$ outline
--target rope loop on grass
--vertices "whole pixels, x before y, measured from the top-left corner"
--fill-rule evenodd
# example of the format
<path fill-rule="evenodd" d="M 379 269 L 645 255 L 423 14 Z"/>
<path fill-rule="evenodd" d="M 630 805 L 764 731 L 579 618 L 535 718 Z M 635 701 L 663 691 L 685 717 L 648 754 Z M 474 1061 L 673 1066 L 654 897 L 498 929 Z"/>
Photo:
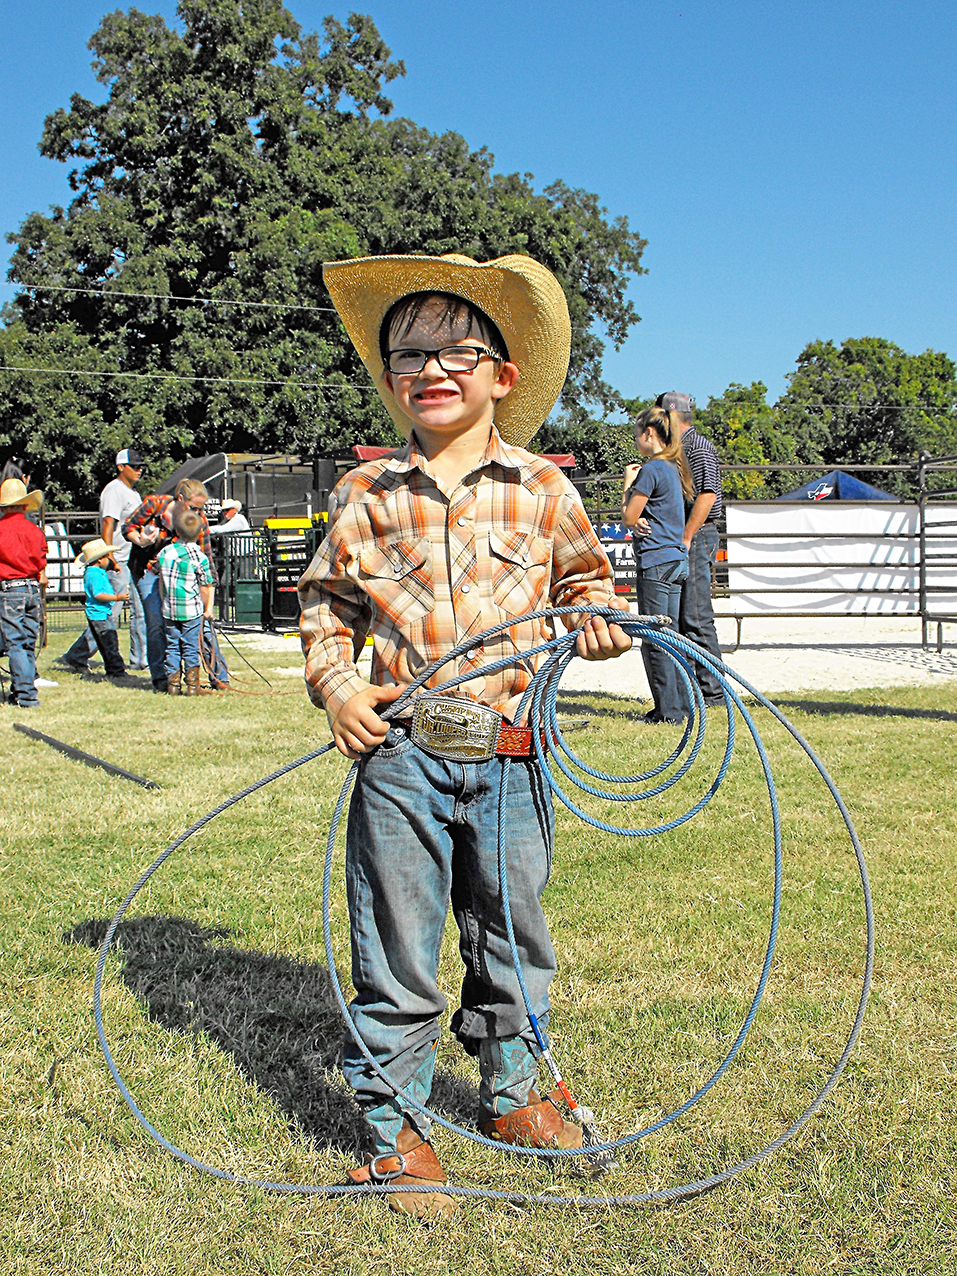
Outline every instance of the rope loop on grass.
<path fill-rule="evenodd" d="M 735 710 L 747 729 L 759 760 L 768 796 L 773 835 L 773 886 L 767 941 L 750 1004 L 732 1045 L 713 1072 L 686 1102 L 648 1126 L 618 1139 L 574 1149 L 534 1148 L 503 1144 L 440 1116 L 395 1084 L 369 1051 L 354 1027 L 335 962 L 331 924 L 332 865 L 342 816 L 359 768 L 354 761 L 338 794 L 329 828 L 323 874 L 322 919 L 325 953 L 334 994 L 347 1027 L 367 1062 L 403 1102 L 438 1125 L 501 1154 L 552 1162 L 593 1157 L 633 1144 L 677 1120 L 703 1098 L 726 1073 L 755 1021 L 772 967 L 780 912 L 782 880 L 781 817 L 771 766 L 755 722 L 734 683 L 769 711 L 795 740 L 823 780 L 841 815 L 856 859 L 864 908 L 866 935 L 864 973 L 855 1016 L 839 1058 L 813 1100 L 778 1137 L 745 1160 L 708 1177 L 656 1191 L 619 1195 L 565 1195 L 494 1190 L 445 1184 L 416 1184 L 415 1190 L 515 1203 L 622 1207 L 679 1200 L 716 1187 L 763 1161 L 790 1140 L 816 1113 L 838 1081 L 860 1033 L 871 984 L 874 946 L 873 909 L 866 865 L 853 822 L 837 787 L 811 746 L 773 703 L 721 660 L 667 628 L 668 618 L 635 616 L 606 606 L 538 610 L 467 639 L 427 667 L 382 716 L 388 720 L 400 717 L 417 691 L 448 663 L 520 623 L 598 616 L 625 629 L 631 636 L 662 648 L 675 664 L 689 703 L 689 716 L 679 742 L 665 760 L 638 774 L 618 775 L 601 772 L 578 758 L 564 737 L 558 720 L 557 699 L 562 677 L 575 656 L 580 627 L 483 667 L 486 676 L 521 660 L 544 657 L 522 698 L 516 718 L 531 728 L 537 760 L 554 795 L 582 821 L 605 832 L 628 838 L 648 837 L 675 829 L 695 817 L 711 800 L 727 774 L 736 741 Z M 380 1195 L 410 1190 L 400 1184 L 320 1185 L 274 1182 L 238 1175 L 198 1160 L 166 1139 L 144 1116 L 120 1074 L 107 1041 L 102 1016 L 102 985 L 107 957 L 118 927 L 137 894 L 173 853 L 214 818 L 249 795 L 336 748 L 331 741 L 258 780 L 196 821 L 154 860 L 134 884 L 112 920 L 100 948 L 94 982 L 94 1015 L 99 1042 L 110 1072 L 132 1114 L 157 1143 L 185 1163 L 216 1178 L 263 1190 L 330 1197 Z M 720 763 L 704 794 L 681 815 L 659 824 L 631 826 L 603 821 L 589 814 L 570 797 L 558 775 L 590 795 L 616 803 L 640 802 L 663 794 L 687 774 L 700 753 L 707 733 L 705 707 L 693 666 L 705 667 L 721 685 L 726 723 L 725 746 Z M 539 1033 L 516 942 L 511 913 L 503 830 L 511 758 L 502 758 L 498 857 L 502 908 L 513 961 L 532 1027 Z M 430 689 L 430 693 L 447 693 L 476 676 L 474 669 Z"/>

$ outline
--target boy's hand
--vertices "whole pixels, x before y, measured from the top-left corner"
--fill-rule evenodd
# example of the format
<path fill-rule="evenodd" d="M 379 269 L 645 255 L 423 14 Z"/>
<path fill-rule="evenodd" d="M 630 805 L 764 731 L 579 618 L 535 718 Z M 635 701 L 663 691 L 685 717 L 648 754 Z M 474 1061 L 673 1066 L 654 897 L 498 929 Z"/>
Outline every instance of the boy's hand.
<path fill-rule="evenodd" d="M 214 607 L 212 601 L 204 610 L 203 615 L 204 619 L 213 619 L 214 613 Z"/>
<path fill-rule="evenodd" d="M 632 638 L 618 625 L 613 623 L 609 626 L 602 616 L 592 616 L 585 624 L 577 639 L 576 649 L 579 656 L 588 660 L 603 660 L 619 656 L 632 647 Z"/>
<path fill-rule="evenodd" d="M 124 589 L 114 595 L 115 601 L 128 601 L 130 597 L 129 589 Z"/>
<path fill-rule="evenodd" d="M 335 716 L 329 714 L 330 725 L 338 750 L 348 758 L 355 760 L 382 743 L 389 729 L 389 723 L 383 720 L 376 711 L 376 705 L 391 703 L 405 692 L 405 686 L 396 684 L 382 687 L 370 685 L 347 700 Z"/>

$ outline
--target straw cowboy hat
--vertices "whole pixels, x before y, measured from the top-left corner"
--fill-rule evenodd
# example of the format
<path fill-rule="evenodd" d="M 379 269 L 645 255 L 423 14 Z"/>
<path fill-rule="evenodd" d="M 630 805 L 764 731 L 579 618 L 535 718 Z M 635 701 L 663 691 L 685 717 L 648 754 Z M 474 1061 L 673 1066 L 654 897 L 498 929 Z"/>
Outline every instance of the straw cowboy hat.
<path fill-rule="evenodd" d="M 80 552 L 74 561 L 78 563 L 82 561 L 83 565 L 87 566 L 103 558 L 114 554 L 115 547 L 100 537 L 82 544 Z"/>
<path fill-rule="evenodd" d="M 0 508 L 21 507 L 26 512 L 32 512 L 38 510 L 43 502 L 43 493 L 40 489 L 29 492 L 21 479 L 9 478 L 0 485 Z"/>
<path fill-rule="evenodd" d="M 411 424 L 400 410 L 385 381 L 379 343 L 381 324 L 392 303 L 413 292 L 444 291 L 468 299 L 492 319 L 505 339 L 510 361 L 518 366 L 520 377 L 510 393 L 496 404 L 495 423 L 505 442 L 524 447 L 540 427 L 563 389 L 569 365 L 571 329 L 567 305 L 561 286 L 549 270 L 528 256 L 510 255 L 482 263 L 457 253 L 440 257 L 387 255 L 323 263 L 323 279 L 346 329 L 393 420 L 406 437 Z"/>

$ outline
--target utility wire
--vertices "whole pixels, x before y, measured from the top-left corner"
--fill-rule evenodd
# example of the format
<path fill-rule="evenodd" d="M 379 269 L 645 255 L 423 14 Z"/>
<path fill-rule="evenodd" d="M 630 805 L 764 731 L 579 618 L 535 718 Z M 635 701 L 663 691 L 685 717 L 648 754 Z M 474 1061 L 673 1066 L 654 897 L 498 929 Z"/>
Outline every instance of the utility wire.
<path fill-rule="evenodd" d="M 358 382 L 296 381 L 289 379 L 267 379 L 197 376 L 183 376 L 159 372 L 148 373 L 49 368 L 36 366 L 0 365 L 0 372 L 49 374 L 63 376 L 112 378 L 122 378 L 138 380 L 188 382 L 270 386 L 295 386 L 301 388 L 328 389 L 356 389 L 365 391 L 374 390 L 374 386 Z"/>
<path fill-rule="evenodd" d="M 333 307 L 308 306 L 290 303 L 277 303 L 196 296 L 184 296 L 104 289 L 81 288 L 66 286 L 28 284 L 17 281 L 4 281 L 4 286 L 20 288 L 26 291 L 40 291 L 90 295 L 107 298 L 120 297 L 169 301 L 187 304 L 207 304 L 231 306 L 242 306 L 286 310 L 294 310 L 317 313 L 337 313 Z"/>

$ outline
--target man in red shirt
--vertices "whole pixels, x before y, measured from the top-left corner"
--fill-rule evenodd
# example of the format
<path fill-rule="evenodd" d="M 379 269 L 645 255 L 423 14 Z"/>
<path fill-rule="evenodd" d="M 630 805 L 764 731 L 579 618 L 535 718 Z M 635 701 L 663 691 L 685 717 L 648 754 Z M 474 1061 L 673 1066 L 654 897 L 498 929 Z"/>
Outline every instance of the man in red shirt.
<path fill-rule="evenodd" d="M 47 542 L 43 532 L 25 516 L 41 507 L 43 495 L 40 491 L 29 492 L 21 479 L 9 478 L 0 485 L 0 638 L 8 656 L 11 684 L 8 702 L 23 709 L 39 707 L 39 699 L 35 685 L 36 675 L 35 650 L 41 615 L 41 587 L 46 585 Z"/>

